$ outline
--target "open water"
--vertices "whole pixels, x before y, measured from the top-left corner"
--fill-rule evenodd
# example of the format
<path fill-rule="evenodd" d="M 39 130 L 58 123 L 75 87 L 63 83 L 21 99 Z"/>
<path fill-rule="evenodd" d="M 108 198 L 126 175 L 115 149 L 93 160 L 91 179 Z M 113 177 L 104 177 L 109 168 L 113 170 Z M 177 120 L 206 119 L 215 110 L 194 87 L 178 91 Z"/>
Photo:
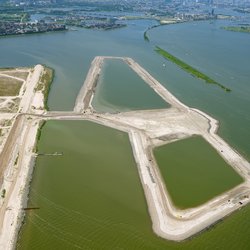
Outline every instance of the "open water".
<path fill-rule="evenodd" d="M 112 59 L 114 60 L 105 60 L 97 85 L 95 95 L 93 99 L 93 106 L 97 111 L 106 112 L 106 111 L 113 112 L 119 111 L 140 110 L 157 109 L 170 107 L 170 105 L 163 100 L 145 81 L 122 60 Z"/>

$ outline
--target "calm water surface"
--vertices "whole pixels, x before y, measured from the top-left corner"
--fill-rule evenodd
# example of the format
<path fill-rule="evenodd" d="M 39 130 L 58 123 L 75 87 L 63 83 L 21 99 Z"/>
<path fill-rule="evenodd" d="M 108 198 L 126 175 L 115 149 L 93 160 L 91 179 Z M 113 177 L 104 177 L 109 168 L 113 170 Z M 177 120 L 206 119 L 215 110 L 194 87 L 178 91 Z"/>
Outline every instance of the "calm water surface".
<path fill-rule="evenodd" d="M 166 108 L 171 106 L 163 100 L 153 89 L 122 60 L 115 60 L 105 60 L 99 80 L 97 86 L 95 95 L 93 101 L 93 107 L 98 111 L 104 112 L 107 111 L 111 112 L 120 111 L 155 109 Z"/>

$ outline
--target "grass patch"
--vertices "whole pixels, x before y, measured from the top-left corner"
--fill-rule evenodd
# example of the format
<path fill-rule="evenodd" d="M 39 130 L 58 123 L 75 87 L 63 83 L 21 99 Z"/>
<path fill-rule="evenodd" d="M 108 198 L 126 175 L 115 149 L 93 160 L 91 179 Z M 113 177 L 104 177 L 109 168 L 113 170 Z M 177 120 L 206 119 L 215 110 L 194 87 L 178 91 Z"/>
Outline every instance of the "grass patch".
<path fill-rule="evenodd" d="M 26 80 L 28 76 L 29 72 L 19 72 L 15 71 L 17 72 L 7 72 L 4 74 L 9 75 L 15 77 L 20 78 L 24 80 Z"/>
<path fill-rule="evenodd" d="M 0 76 L 0 96 L 17 96 L 19 93 L 21 87 L 23 83 L 22 82 L 15 79 L 9 78 L 4 76 Z"/>
<path fill-rule="evenodd" d="M 19 13 L 0 13 L 0 17 L 1 21 L 6 22 L 25 22 L 29 21 L 29 14 L 27 13 L 21 12 Z"/>
<path fill-rule="evenodd" d="M 223 29 L 229 31 L 237 32 L 250 33 L 250 26 L 226 26 L 224 27 L 220 27 Z"/>
<path fill-rule="evenodd" d="M 4 198 L 5 198 L 6 193 L 6 189 L 3 189 L 1 193 L 1 197 Z"/>
<path fill-rule="evenodd" d="M 42 92 L 44 96 L 44 106 L 46 110 L 49 110 L 49 108 L 47 104 L 48 97 L 51 85 L 53 81 L 54 77 L 54 70 L 51 68 L 44 66 L 44 70 L 45 69 L 40 79 L 35 91 L 42 91 Z"/>
<path fill-rule="evenodd" d="M 41 121 L 39 125 L 39 126 L 36 136 L 36 144 L 33 150 L 36 154 L 38 151 L 38 143 L 41 137 L 42 129 L 46 123 L 46 121 Z"/>
<path fill-rule="evenodd" d="M 161 55 L 168 60 L 174 63 L 182 69 L 196 77 L 203 80 L 207 83 L 212 84 L 214 84 L 220 87 L 224 90 L 228 92 L 232 91 L 231 90 L 208 76 L 194 68 L 183 61 L 174 56 L 161 48 L 157 46 L 156 45 L 155 50 L 156 52 Z"/>
<path fill-rule="evenodd" d="M 14 69 L 10 67 L 6 67 L 4 68 L 0 68 L 0 72 L 13 70 Z"/>

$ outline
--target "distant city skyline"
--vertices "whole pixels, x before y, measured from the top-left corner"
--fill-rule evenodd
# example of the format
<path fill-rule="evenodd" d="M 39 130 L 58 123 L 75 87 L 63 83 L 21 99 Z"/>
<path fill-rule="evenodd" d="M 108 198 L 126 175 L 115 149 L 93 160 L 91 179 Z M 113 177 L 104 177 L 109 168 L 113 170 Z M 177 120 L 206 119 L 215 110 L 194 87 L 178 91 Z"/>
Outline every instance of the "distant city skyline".
<path fill-rule="evenodd" d="M 113 6 L 117 5 L 124 6 L 135 7 L 135 6 L 140 8 L 144 6 L 152 8 L 163 8 L 169 6 L 173 8 L 183 6 L 194 6 L 199 5 L 222 6 L 230 6 L 248 8 L 250 7 L 250 0 L 0 0 L 0 4 L 3 5 L 7 4 L 14 5 L 19 5 L 24 6 L 33 5 L 37 6 L 49 4 L 70 4 L 74 3 L 85 4 L 93 6 L 96 5 L 96 6 L 107 5 Z"/>

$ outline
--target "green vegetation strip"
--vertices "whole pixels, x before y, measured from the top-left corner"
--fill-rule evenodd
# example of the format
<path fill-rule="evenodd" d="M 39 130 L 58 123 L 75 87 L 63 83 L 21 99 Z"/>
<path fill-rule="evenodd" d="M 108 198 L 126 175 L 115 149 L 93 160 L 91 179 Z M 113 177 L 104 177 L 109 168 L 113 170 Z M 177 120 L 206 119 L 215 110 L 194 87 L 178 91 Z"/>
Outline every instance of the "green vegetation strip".
<path fill-rule="evenodd" d="M 174 63 L 187 72 L 200 79 L 201 79 L 210 84 L 214 84 L 220 87 L 224 90 L 228 92 L 229 92 L 232 90 L 212 79 L 208 76 L 194 68 L 176 57 L 159 47 L 157 46 L 156 45 L 155 50 L 156 52 L 161 55 L 168 60 Z"/>
<path fill-rule="evenodd" d="M 175 205 L 182 209 L 198 206 L 217 196 L 243 182 L 242 177 L 237 174 L 231 166 L 227 164 L 214 148 L 201 136 L 193 136 L 193 137 L 165 145 L 154 149 L 154 155 L 168 191 Z"/>
<path fill-rule="evenodd" d="M 30 17 L 31 16 L 27 13 L 23 13 L 22 12 L 18 13 L 8 14 L 4 13 L 0 13 L 0 21 L 5 22 L 25 22 L 29 21 Z"/>
<path fill-rule="evenodd" d="M 38 151 L 38 142 L 39 142 L 41 137 L 42 129 L 45 125 L 46 123 L 47 122 L 43 120 L 41 121 L 40 122 L 39 126 L 36 136 L 36 144 L 33 150 L 36 154 Z"/>
<path fill-rule="evenodd" d="M 3 76 L 0 76 L 0 96 L 17 96 L 19 93 L 21 87 L 23 83 L 24 82 L 15 79 Z"/>
<path fill-rule="evenodd" d="M 26 80 L 29 74 L 28 70 L 27 72 L 17 72 L 13 70 L 13 72 L 8 72 L 6 73 L 6 72 L 3 74 L 8 74 L 7 75 L 23 79 L 24 80 Z"/>
<path fill-rule="evenodd" d="M 45 69 L 37 87 L 36 91 L 42 90 L 42 92 L 44 96 L 44 106 L 46 110 L 49 110 L 49 108 L 47 104 L 48 97 L 51 85 L 53 81 L 54 77 L 54 70 L 51 68 L 44 66 Z"/>
<path fill-rule="evenodd" d="M 250 33 L 250 26 L 226 26 L 224 27 L 220 27 L 223 29 L 229 31 L 239 32 Z"/>

